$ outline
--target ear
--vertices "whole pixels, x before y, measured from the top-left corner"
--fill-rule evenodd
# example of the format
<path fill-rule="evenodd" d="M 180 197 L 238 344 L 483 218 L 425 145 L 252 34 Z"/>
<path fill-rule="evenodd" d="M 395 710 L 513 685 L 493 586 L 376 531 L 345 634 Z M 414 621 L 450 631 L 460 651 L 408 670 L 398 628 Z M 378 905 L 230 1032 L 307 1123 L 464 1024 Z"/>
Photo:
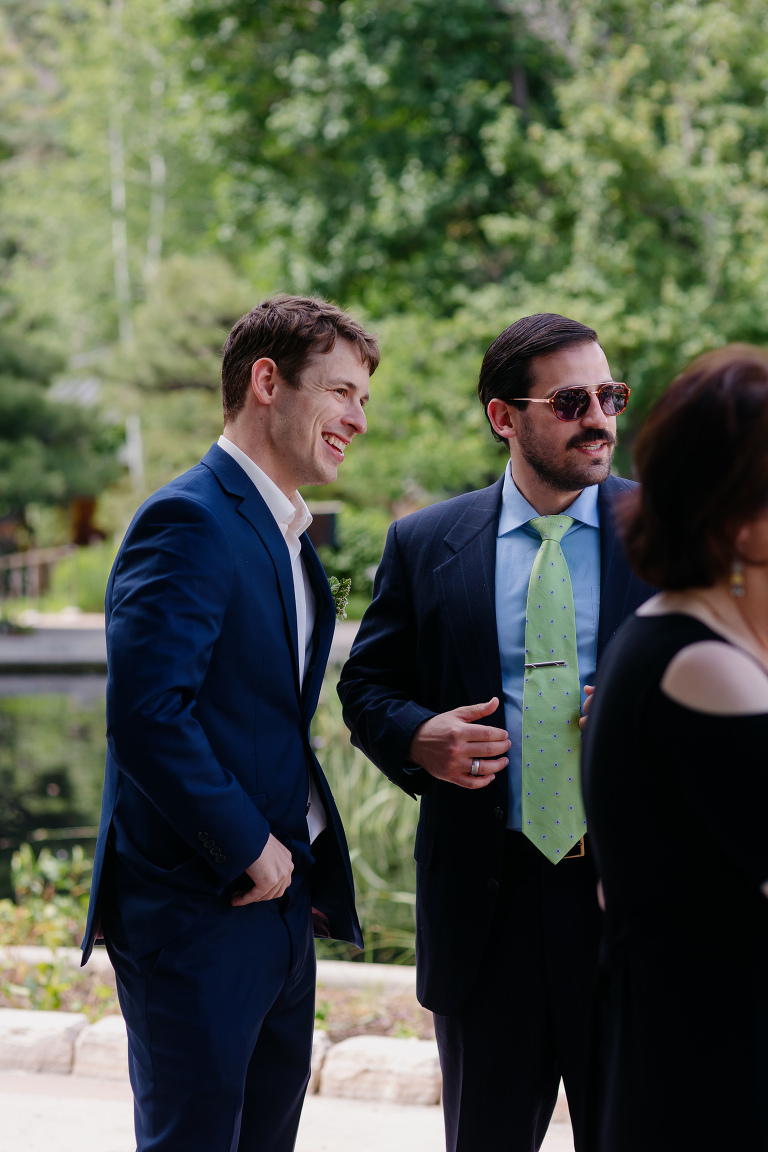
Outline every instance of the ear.
<path fill-rule="evenodd" d="M 521 411 L 512 405 L 498 398 L 494 398 L 489 402 L 487 410 L 489 420 L 495 432 L 501 437 L 507 440 L 511 440 L 518 436 Z"/>
<path fill-rule="evenodd" d="M 744 563 L 762 566 L 768 563 L 768 517 L 761 515 L 741 526 L 734 539 L 736 554 Z"/>
<path fill-rule="evenodd" d="M 257 402 L 262 405 L 271 405 L 274 399 L 276 387 L 281 378 L 276 364 L 271 358 L 263 357 L 254 362 L 251 369 L 251 390 Z"/>
<path fill-rule="evenodd" d="M 751 523 L 747 522 L 740 527 L 736 534 L 734 541 L 737 556 L 742 557 L 749 549 L 749 545 L 751 541 Z"/>

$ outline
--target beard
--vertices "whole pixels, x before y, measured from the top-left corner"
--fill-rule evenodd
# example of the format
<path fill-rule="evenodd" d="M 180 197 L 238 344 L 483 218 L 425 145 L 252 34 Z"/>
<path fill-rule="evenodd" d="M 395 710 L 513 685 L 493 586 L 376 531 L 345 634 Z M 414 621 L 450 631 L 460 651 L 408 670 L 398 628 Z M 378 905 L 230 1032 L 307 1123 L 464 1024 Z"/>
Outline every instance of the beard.
<path fill-rule="evenodd" d="M 525 461 L 551 489 L 562 492 L 572 492 L 590 485 L 602 483 L 609 476 L 617 438 L 604 430 L 592 432 L 581 431 L 567 442 L 564 453 L 561 447 L 555 447 L 548 438 L 535 430 L 532 422 L 524 417 L 523 434 L 518 439 L 520 451 Z M 571 450 L 584 443 L 593 443 L 599 440 L 605 442 L 609 450 L 606 456 L 600 460 L 569 454 Z"/>

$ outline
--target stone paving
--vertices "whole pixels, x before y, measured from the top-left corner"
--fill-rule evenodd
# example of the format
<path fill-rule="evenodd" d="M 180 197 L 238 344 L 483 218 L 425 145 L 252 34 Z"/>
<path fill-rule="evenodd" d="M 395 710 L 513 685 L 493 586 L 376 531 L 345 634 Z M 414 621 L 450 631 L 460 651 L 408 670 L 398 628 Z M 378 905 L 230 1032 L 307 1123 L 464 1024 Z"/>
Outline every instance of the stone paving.
<path fill-rule="evenodd" d="M 125 1083 L 88 1080 L 79 1077 L 0 1072 L 0 1113 L 4 1148 L 25 1152 L 133 1152 L 134 1146 L 130 1089 Z M 443 1152 L 444 1146 L 441 1109 L 431 1106 L 400 1105 L 312 1096 L 306 1100 L 296 1152 Z M 569 1125 L 563 1123 L 553 1124 L 541 1152 L 574 1152 Z"/>

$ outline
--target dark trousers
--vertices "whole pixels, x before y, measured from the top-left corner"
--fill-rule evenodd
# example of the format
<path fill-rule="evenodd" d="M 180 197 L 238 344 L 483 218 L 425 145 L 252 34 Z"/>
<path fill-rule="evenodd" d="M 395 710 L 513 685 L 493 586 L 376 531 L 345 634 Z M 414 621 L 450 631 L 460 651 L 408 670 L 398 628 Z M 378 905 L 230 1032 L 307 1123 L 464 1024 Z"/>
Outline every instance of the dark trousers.
<path fill-rule="evenodd" d="M 233 908 L 224 902 L 201 914 L 183 934 L 146 958 L 132 958 L 116 906 L 104 914 L 105 941 L 116 973 L 120 1003 L 128 1030 L 130 1076 L 134 1093 L 137 1152 L 292 1152 L 310 1070 L 315 994 L 315 958 L 308 891 L 289 891 L 282 899 Z"/>
<path fill-rule="evenodd" d="M 434 1015 L 443 1076 L 443 1098 L 447 1152 L 537 1152 L 545 1136 L 557 1098 L 559 1079 L 564 1081 L 573 1123 L 576 1152 L 585 1148 L 581 1134 L 587 1095 L 589 1034 L 600 928 L 596 889 L 597 879 L 587 837 L 585 857 L 566 858 L 554 866 L 520 833 L 508 831 L 497 905 L 475 984 L 459 1012 L 448 1016 Z"/>

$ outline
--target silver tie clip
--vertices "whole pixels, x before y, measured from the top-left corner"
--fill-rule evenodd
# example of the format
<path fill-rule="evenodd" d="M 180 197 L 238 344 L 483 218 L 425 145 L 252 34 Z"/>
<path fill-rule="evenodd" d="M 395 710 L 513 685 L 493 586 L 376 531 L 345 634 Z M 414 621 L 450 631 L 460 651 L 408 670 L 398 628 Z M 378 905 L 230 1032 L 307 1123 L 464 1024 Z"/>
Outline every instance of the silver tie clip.
<path fill-rule="evenodd" d="M 547 668 L 552 667 L 566 667 L 566 661 L 553 661 L 534 663 L 527 663 L 523 665 L 525 669 Z"/>

